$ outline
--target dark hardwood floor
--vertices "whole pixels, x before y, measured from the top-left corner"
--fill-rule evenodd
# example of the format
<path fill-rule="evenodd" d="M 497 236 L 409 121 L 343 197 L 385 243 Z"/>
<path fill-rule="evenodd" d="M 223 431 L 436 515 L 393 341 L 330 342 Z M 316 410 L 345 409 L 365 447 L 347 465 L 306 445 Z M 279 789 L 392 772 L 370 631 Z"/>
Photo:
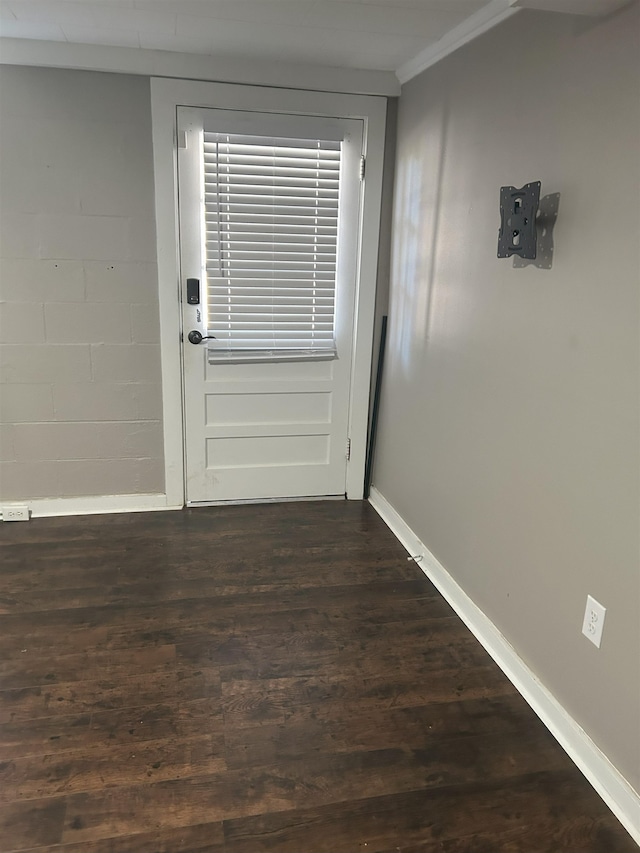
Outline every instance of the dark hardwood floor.
<path fill-rule="evenodd" d="M 0 823 L 1 852 L 112 853 L 500 853 L 614 853 L 638 848 L 521 698 L 368 505 L 360 502 L 310 502 L 198 509 L 176 512 L 42 519 L 0 526 Z"/>

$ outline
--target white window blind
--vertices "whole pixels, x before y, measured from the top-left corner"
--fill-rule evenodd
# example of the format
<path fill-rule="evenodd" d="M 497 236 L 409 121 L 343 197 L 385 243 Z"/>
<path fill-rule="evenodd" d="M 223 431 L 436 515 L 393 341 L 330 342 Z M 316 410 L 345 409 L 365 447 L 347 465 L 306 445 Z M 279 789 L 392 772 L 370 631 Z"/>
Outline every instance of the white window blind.
<path fill-rule="evenodd" d="M 203 132 L 204 196 L 206 232 L 207 329 L 216 338 L 209 341 L 209 360 L 333 357 L 336 352 L 334 328 L 341 144 L 337 141 L 280 138 Z"/>

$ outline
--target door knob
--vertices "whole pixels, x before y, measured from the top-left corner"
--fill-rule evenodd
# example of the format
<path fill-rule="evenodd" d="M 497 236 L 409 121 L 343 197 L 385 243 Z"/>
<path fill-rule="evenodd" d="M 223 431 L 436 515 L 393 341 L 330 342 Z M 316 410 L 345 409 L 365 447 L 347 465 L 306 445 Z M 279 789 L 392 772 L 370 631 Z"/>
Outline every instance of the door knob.
<path fill-rule="evenodd" d="M 189 342 L 196 345 L 201 343 L 204 340 L 215 339 L 215 336 L 209 335 L 203 335 L 199 330 L 193 330 L 188 333 L 188 338 Z"/>

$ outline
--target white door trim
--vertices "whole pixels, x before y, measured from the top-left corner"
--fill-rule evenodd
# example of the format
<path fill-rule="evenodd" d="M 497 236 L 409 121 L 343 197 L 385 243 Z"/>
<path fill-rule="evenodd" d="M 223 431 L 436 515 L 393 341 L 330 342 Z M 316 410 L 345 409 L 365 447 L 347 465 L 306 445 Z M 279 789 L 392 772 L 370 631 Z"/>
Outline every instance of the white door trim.
<path fill-rule="evenodd" d="M 355 327 L 349 421 L 351 456 L 347 469 L 347 498 L 362 499 L 363 489 L 373 336 L 386 112 L 386 99 L 381 97 L 339 94 L 160 78 L 151 78 L 151 94 L 161 345 L 165 470 L 165 487 L 169 505 L 184 504 L 184 450 L 181 365 L 177 193 L 177 148 L 176 113 L 178 105 L 240 110 L 356 118 L 364 120 L 364 150 L 366 157 L 366 172 L 363 189 L 356 296 Z"/>

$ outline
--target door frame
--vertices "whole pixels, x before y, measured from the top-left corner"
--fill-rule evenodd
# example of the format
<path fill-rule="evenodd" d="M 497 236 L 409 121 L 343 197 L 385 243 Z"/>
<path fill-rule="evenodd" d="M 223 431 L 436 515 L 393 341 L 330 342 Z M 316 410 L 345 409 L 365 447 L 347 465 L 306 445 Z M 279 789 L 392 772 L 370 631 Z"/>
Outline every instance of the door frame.
<path fill-rule="evenodd" d="M 311 91 L 160 78 L 151 78 L 151 110 L 154 170 L 164 436 L 165 486 L 167 505 L 181 506 L 185 504 L 184 426 L 182 369 L 177 160 L 177 107 L 181 106 L 324 116 L 361 119 L 364 123 L 365 178 L 362 185 L 356 288 L 355 320 L 349 405 L 350 460 L 347 464 L 346 493 L 349 499 L 363 498 L 375 307 L 387 98 Z"/>

